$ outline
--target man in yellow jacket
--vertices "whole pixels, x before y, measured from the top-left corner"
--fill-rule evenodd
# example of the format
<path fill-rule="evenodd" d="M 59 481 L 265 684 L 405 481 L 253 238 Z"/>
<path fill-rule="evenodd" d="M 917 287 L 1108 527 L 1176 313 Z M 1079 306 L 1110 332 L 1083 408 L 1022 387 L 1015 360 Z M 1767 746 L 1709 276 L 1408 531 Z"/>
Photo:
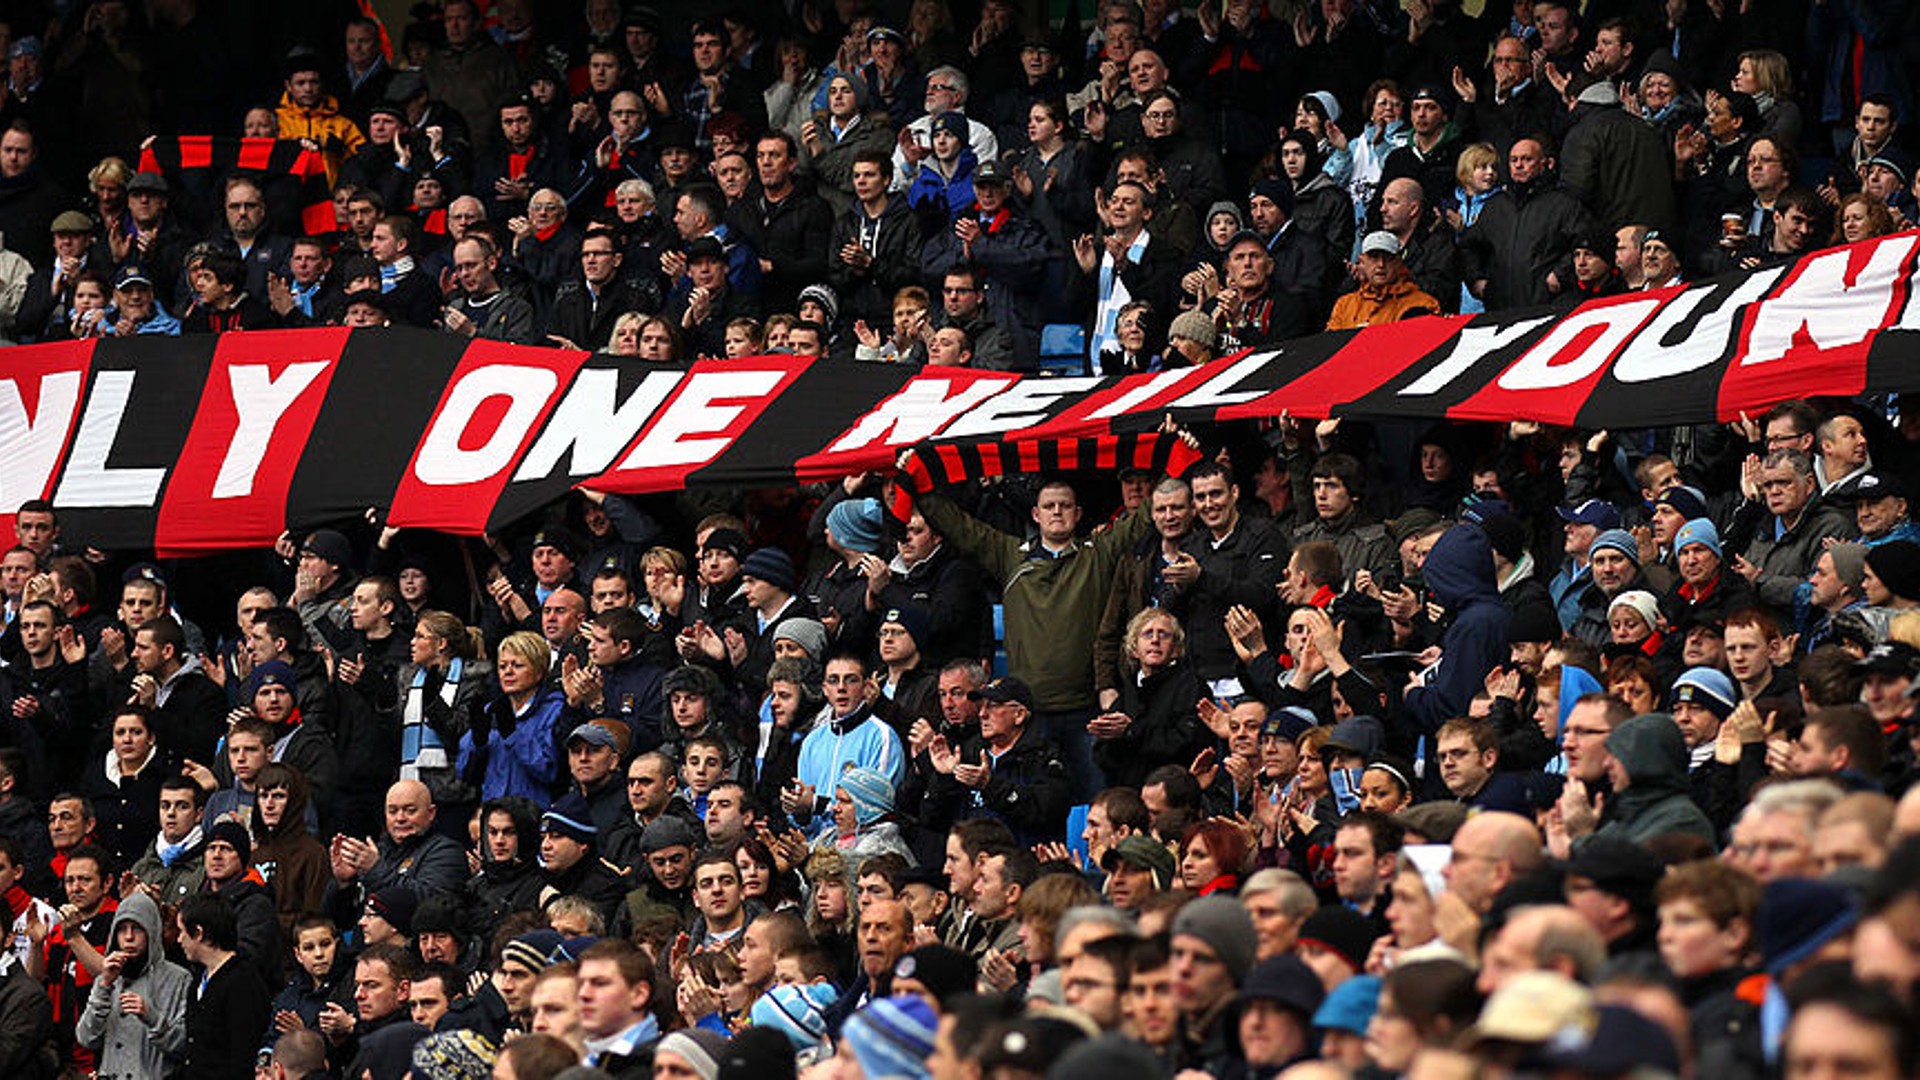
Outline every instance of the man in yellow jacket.
<path fill-rule="evenodd" d="M 321 151 L 325 159 L 329 187 L 337 180 L 341 163 L 358 152 L 366 140 L 357 125 L 341 113 L 335 98 L 324 93 L 320 56 L 312 51 L 296 50 L 288 59 L 284 93 L 276 111 L 279 138 L 308 141 Z"/>
<path fill-rule="evenodd" d="M 1367 235 L 1362 243 L 1359 265 L 1363 281 L 1359 288 L 1342 296 L 1335 305 L 1327 326 L 1329 330 L 1350 329 L 1399 321 L 1411 317 L 1438 313 L 1442 307 L 1435 298 L 1418 287 L 1403 259 L 1399 239 L 1392 232 L 1376 231 Z"/>

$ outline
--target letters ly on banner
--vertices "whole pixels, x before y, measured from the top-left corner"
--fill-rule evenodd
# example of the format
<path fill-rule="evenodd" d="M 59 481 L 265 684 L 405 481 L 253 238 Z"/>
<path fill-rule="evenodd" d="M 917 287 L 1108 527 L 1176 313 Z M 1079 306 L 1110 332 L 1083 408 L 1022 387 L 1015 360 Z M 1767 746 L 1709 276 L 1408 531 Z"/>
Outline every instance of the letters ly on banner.
<path fill-rule="evenodd" d="M 1724 421 L 1793 396 L 1920 390 L 1920 319 L 1913 288 L 1920 233 L 1910 232 L 1814 254 L 1782 267 L 1590 302 L 1567 314 L 1531 310 L 1473 317 L 1440 317 L 1315 336 L 1193 368 L 1124 377 L 1037 378 L 974 369 L 912 368 L 774 356 L 670 366 L 577 351 L 516 347 L 414 329 L 266 331 L 211 337 L 105 339 L 10 348 L 0 354 L 0 508 L 50 498 L 78 533 L 101 545 L 188 554 L 268 544 L 283 530 L 384 511 L 390 524 L 471 535 L 506 524 L 580 485 L 629 494 L 703 486 L 781 485 L 891 468 L 903 449 L 927 445 L 931 471 L 948 480 L 1000 469 L 1068 468 L 1170 460 L 1151 433 L 1167 415 L 1188 423 L 1277 416 L 1513 420 L 1616 429 Z"/>

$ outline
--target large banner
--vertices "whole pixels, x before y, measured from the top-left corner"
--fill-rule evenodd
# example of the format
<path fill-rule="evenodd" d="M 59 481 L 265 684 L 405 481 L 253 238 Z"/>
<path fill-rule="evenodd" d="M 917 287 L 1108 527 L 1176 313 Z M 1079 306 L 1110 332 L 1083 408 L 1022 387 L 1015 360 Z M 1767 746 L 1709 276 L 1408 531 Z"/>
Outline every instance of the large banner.
<path fill-rule="evenodd" d="M 1166 462 L 1168 449 L 1148 434 L 1169 414 L 1183 423 L 1290 415 L 1538 421 L 1598 429 L 1718 422 L 1790 397 L 1920 389 L 1920 315 L 1912 286 L 1920 234 L 1906 233 L 1810 256 L 1790 266 L 1588 303 L 1568 314 L 1536 311 L 1431 319 L 1312 337 L 1193 368 L 1120 378 L 1021 378 L 1007 373 L 763 357 L 674 367 L 576 351 L 506 346 L 427 331 L 321 329 L 203 337 L 112 339 L 19 347 L 0 353 L 0 509 L 45 497 L 93 544 L 183 554 L 268 544 L 283 530 L 384 510 L 390 523 L 472 535 L 514 520 L 577 485 L 637 494 L 700 485 L 780 485 L 891 467 L 903 448 L 929 443 L 927 475 Z"/>

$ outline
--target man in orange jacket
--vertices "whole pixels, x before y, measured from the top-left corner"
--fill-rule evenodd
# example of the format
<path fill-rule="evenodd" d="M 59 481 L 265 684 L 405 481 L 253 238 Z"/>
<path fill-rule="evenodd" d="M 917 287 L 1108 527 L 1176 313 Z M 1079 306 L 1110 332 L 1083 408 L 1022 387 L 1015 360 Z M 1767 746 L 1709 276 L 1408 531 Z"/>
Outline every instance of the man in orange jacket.
<path fill-rule="evenodd" d="M 341 162 L 359 152 L 366 139 L 356 124 L 341 113 L 335 99 L 323 92 L 322 64 L 318 54 L 302 48 L 289 55 L 286 67 L 285 90 L 276 112 L 279 138 L 309 141 L 322 152 L 325 159 L 329 186 L 337 180 Z"/>
<path fill-rule="evenodd" d="M 1420 289 L 1402 257 L 1400 242 L 1393 233 L 1376 230 L 1363 239 L 1359 263 L 1363 283 L 1359 288 L 1342 296 L 1335 305 L 1326 329 L 1333 330 L 1358 328 L 1370 325 L 1396 322 L 1410 317 L 1438 313 L 1442 307 L 1434 297 Z"/>

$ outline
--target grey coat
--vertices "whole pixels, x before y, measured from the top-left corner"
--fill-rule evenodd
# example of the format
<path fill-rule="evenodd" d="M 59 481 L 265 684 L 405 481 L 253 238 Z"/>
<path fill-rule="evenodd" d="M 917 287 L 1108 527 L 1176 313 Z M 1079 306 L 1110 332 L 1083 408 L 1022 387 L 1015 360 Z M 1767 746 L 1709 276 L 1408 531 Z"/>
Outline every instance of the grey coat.
<path fill-rule="evenodd" d="M 121 903 L 112 924 L 115 938 L 124 923 L 133 922 L 146 932 L 148 939 L 147 963 L 137 976 L 95 981 L 76 1027 L 75 1039 L 98 1054 L 98 1080 L 136 1080 L 167 1075 L 182 1063 L 186 1045 L 185 1016 L 191 981 L 187 970 L 164 958 L 160 909 L 144 892 L 136 892 Z M 146 1003 L 146 1017 L 136 1017 L 121 1010 L 117 1001 L 123 992 L 138 994 Z"/>

